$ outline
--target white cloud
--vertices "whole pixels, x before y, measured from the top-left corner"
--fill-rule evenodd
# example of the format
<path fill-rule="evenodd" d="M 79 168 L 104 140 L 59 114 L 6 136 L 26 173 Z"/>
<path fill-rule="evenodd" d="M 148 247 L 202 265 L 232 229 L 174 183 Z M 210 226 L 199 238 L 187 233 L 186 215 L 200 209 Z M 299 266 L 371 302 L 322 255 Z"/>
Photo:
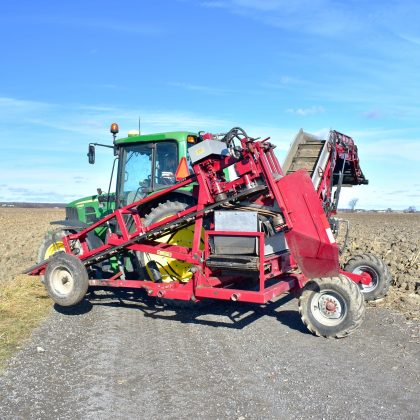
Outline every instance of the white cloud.
<path fill-rule="evenodd" d="M 312 132 L 310 133 L 321 139 L 328 139 L 330 130 L 332 130 L 329 128 L 323 128 Z"/>
<path fill-rule="evenodd" d="M 419 45 L 420 47 L 420 39 L 419 37 L 403 34 L 398 34 L 399 37 L 404 40 L 416 45 Z"/>
<path fill-rule="evenodd" d="M 382 140 L 368 143 L 363 145 L 363 149 L 360 149 L 364 156 L 369 156 L 369 160 L 376 160 L 385 159 L 397 161 L 406 160 L 411 161 L 420 162 L 420 139 L 416 140 L 410 140 L 398 138 L 390 140 Z M 417 168 L 417 174 L 420 179 L 420 165 Z"/>
<path fill-rule="evenodd" d="M 200 3 L 201 6 L 211 8 L 224 8 L 228 7 L 227 3 L 223 1 L 204 1 Z"/>
<path fill-rule="evenodd" d="M 40 110 L 44 112 L 48 109 L 50 109 L 53 105 L 45 102 L 28 100 L 16 98 L 6 97 L 0 97 L 0 107 L 1 113 L 0 118 L 10 117 L 19 113 L 28 113 L 38 111 Z"/>
<path fill-rule="evenodd" d="M 331 0 L 297 0 L 293 1 L 279 0 L 225 0 L 223 1 L 204 1 L 199 4 L 204 7 L 223 8 L 235 14 L 255 20 L 267 25 L 289 31 L 295 31 L 299 34 L 303 33 L 325 37 L 348 38 L 354 36 L 360 39 L 362 33 L 371 34 L 374 26 L 379 26 L 391 33 L 396 33 L 401 38 L 414 43 L 419 43 L 419 37 L 407 33 L 411 32 L 417 33 L 418 25 L 418 15 L 419 9 L 418 2 L 391 2 L 384 7 L 378 8 L 375 2 L 365 2 L 361 8 L 351 2 L 342 2 Z M 342 30 L 344 21 L 346 30 Z"/>
<path fill-rule="evenodd" d="M 99 31 L 116 32 L 152 36 L 160 35 L 166 32 L 165 27 L 158 22 L 141 21 L 141 19 L 135 20 L 128 18 L 123 21 L 110 15 L 109 19 L 100 18 L 96 16 L 66 15 L 53 15 L 30 13 L 32 14 L 21 14 L 13 16 L 3 14 L 0 18 L 0 22 L 6 20 L 9 22 L 15 22 L 19 24 L 30 24 L 54 26 L 66 27 L 70 27 L 76 30 L 82 28 L 90 28 Z"/>
<path fill-rule="evenodd" d="M 206 86 L 187 83 L 175 82 L 171 83 L 169 83 L 169 86 L 180 88 L 192 91 L 195 91 L 207 94 L 214 95 L 219 95 L 227 93 L 229 91 L 219 88 Z"/>
<path fill-rule="evenodd" d="M 294 114 L 301 116 L 308 116 L 317 114 L 325 112 L 324 108 L 321 106 L 310 106 L 312 107 L 302 108 L 287 108 L 286 112 Z"/>
<path fill-rule="evenodd" d="M 338 35 L 343 34 L 342 27 L 342 22 L 346 21 L 346 29 L 345 34 L 356 33 L 361 28 L 362 22 L 360 18 L 345 4 L 336 3 L 326 0 L 298 0 L 294 1 L 276 0 L 226 0 L 224 1 L 205 1 L 200 4 L 205 7 L 212 7 L 225 8 L 234 14 L 244 16 L 261 22 L 267 25 L 287 30 L 298 30 L 302 32 L 326 36 Z"/>
<path fill-rule="evenodd" d="M 107 105 L 60 104 L 22 100 L 2 97 L 0 101 L 0 124 L 7 129 L 15 130 L 24 124 L 28 124 L 33 128 L 46 128 L 57 137 L 53 130 L 64 132 L 71 134 L 77 133 L 85 138 L 106 135 L 110 122 L 117 121 L 127 131 L 137 125 L 139 116 L 141 116 L 142 128 L 153 131 L 165 130 L 170 126 L 172 131 L 180 129 L 211 129 L 215 128 L 222 129 L 233 124 L 226 120 L 187 111 L 162 110 L 158 111 L 120 107 L 111 107 Z M 31 135 L 37 136 L 35 130 Z"/>

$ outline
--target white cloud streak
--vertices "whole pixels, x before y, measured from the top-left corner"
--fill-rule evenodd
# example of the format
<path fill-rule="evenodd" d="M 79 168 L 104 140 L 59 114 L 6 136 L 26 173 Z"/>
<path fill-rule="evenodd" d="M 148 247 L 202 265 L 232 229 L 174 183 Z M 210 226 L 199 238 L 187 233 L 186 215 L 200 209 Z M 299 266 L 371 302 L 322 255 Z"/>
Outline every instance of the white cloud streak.
<path fill-rule="evenodd" d="M 325 109 L 321 106 L 310 106 L 312 107 L 302 108 L 290 108 L 286 110 L 289 113 L 304 117 L 314 115 L 325 112 Z"/>
<path fill-rule="evenodd" d="M 226 9 L 235 14 L 257 20 L 267 25 L 287 30 L 293 30 L 298 29 L 302 32 L 326 36 L 341 34 L 343 26 L 343 21 L 346 22 L 346 35 L 351 32 L 355 33 L 360 29 L 361 21 L 351 12 L 351 8 L 347 7 L 345 3 L 341 4 L 326 0 L 297 0 L 292 2 L 281 0 L 228 0 L 224 1 L 208 1 L 200 3 L 203 7 L 222 8 Z"/>
<path fill-rule="evenodd" d="M 221 88 L 219 88 L 206 86 L 187 83 L 175 82 L 167 84 L 170 86 L 185 89 L 190 91 L 194 91 L 207 94 L 214 95 L 220 95 L 230 92 L 226 90 Z"/>
<path fill-rule="evenodd" d="M 158 22 L 151 22 L 139 20 L 134 22 L 130 16 L 125 20 L 112 17 L 106 19 L 95 16 L 85 16 L 87 17 L 72 15 L 54 15 L 36 14 L 26 15 L 22 14 L 18 16 L 10 16 L 3 14 L 0 18 L 0 22 L 4 20 L 18 24 L 33 25 L 43 25 L 75 28 L 73 29 L 82 28 L 93 29 L 97 31 L 102 31 L 118 33 L 123 33 L 151 36 L 161 35 L 166 32 L 165 28 Z"/>

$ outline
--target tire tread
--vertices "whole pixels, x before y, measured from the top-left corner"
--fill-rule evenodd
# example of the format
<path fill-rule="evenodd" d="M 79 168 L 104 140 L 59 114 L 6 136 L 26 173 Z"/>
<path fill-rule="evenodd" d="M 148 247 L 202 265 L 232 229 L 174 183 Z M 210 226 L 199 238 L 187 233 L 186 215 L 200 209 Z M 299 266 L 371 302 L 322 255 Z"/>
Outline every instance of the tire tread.
<path fill-rule="evenodd" d="M 380 299 L 386 296 L 389 290 L 390 286 L 392 282 L 392 276 L 387 265 L 379 258 L 375 255 L 371 253 L 363 253 L 352 257 L 345 263 L 344 267 L 344 271 L 353 272 L 359 265 L 368 264 L 370 263 L 375 271 L 377 271 L 379 277 L 377 286 L 374 290 L 370 292 L 364 293 L 362 288 L 362 293 L 367 301 L 371 301 L 375 300 Z"/>
<path fill-rule="evenodd" d="M 79 303 L 83 299 L 87 292 L 89 285 L 89 279 L 87 271 L 80 259 L 73 255 L 64 253 L 61 253 L 56 255 L 52 256 L 45 273 L 45 286 L 49 295 L 55 303 L 61 306 L 73 306 Z M 50 276 L 53 269 L 60 266 L 63 266 L 71 271 L 74 282 L 74 289 L 66 296 L 60 296 L 56 294 L 51 286 L 50 280 Z"/>
<path fill-rule="evenodd" d="M 352 304 L 349 310 L 352 311 L 351 324 L 344 329 L 330 334 L 322 333 L 312 322 L 307 315 L 306 311 L 308 304 L 309 293 L 305 293 L 305 288 L 299 299 L 299 311 L 302 321 L 311 333 L 317 336 L 322 336 L 326 338 L 342 338 L 351 334 L 360 327 L 363 321 L 365 313 L 365 304 L 363 296 L 357 284 L 344 275 L 340 274 L 339 276 L 335 277 L 316 278 L 307 283 L 308 286 L 306 291 L 311 290 L 313 284 L 320 286 L 324 283 L 329 283 L 333 282 L 339 285 L 342 289 L 348 291 L 352 299 Z"/>

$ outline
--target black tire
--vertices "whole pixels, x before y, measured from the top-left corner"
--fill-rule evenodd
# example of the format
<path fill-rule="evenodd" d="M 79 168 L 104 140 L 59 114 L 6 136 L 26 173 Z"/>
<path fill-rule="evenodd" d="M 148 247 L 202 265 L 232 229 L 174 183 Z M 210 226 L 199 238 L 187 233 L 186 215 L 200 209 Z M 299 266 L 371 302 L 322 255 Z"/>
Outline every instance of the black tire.
<path fill-rule="evenodd" d="M 360 274 L 363 272 L 369 273 L 372 278 L 371 284 L 367 285 L 359 284 L 360 289 L 366 301 L 373 301 L 382 298 L 387 295 L 392 279 L 391 275 L 387 266 L 383 261 L 373 254 L 368 253 L 351 257 L 344 266 L 344 271 Z"/>
<path fill-rule="evenodd" d="M 58 230 L 47 232 L 42 242 L 39 247 L 38 252 L 38 263 L 48 258 L 47 251 L 50 250 L 56 246 L 56 253 L 62 251 L 61 247 L 55 245 L 59 242 L 61 242 L 63 237 L 69 233 L 62 229 L 58 229 Z"/>
<path fill-rule="evenodd" d="M 70 232 L 62 229 L 58 229 L 56 230 L 47 232 L 42 242 L 39 247 L 37 261 L 38 263 L 47 259 L 51 256 L 58 252 L 62 252 L 65 250 L 62 246 L 62 238 Z M 41 275 L 40 278 L 43 284 L 45 280 L 44 275 Z"/>
<path fill-rule="evenodd" d="M 167 201 L 163 203 L 159 203 L 157 207 L 153 208 L 145 217 L 144 222 L 145 226 L 150 226 L 149 225 L 165 218 L 185 210 L 193 204 L 187 200 L 183 201 L 177 201 Z M 190 301 L 181 300 L 175 299 L 159 298 L 159 301 L 166 306 L 170 308 L 177 309 L 190 309 L 197 308 L 198 304 L 194 302 Z M 144 266 L 148 263 L 147 259 L 144 255 L 140 253 L 140 258 Z"/>
<path fill-rule="evenodd" d="M 87 270 L 81 261 L 76 256 L 64 253 L 60 253 L 53 256 L 48 264 L 45 274 L 45 286 L 49 295 L 55 303 L 61 306 L 72 306 L 78 304 L 84 297 L 88 289 L 89 283 Z"/>
<path fill-rule="evenodd" d="M 342 338 L 354 332 L 361 324 L 364 318 L 365 312 L 365 303 L 362 295 L 356 283 L 345 276 L 340 274 L 338 277 L 315 278 L 306 283 L 299 298 L 299 311 L 302 321 L 311 332 L 316 335 L 328 338 Z"/>
<path fill-rule="evenodd" d="M 154 208 L 144 217 L 144 225 L 148 226 L 167 217 L 171 216 L 183 211 L 192 205 L 186 201 L 167 201 L 163 203 L 160 203 Z M 149 260 L 147 256 L 142 253 L 138 253 L 138 257 L 143 267 L 147 267 L 146 266 Z M 168 274 L 170 275 L 174 273 L 170 265 L 168 265 Z"/>
<path fill-rule="evenodd" d="M 192 205 L 186 201 L 169 201 L 169 200 L 163 203 L 159 203 L 158 206 L 153 208 L 144 218 L 144 222 L 145 226 L 149 226 L 149 225 L 158 221 L 164 218 L 164 217 L 168 217 L 184 210 Z"/>

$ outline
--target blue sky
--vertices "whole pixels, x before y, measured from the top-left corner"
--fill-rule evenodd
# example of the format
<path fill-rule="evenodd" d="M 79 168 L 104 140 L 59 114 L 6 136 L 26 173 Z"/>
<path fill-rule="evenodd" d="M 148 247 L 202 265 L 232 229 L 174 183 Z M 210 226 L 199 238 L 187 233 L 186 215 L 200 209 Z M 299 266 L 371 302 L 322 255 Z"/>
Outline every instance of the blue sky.
<path fill-rule="evenodd" d="M 300 127 L 312 133 L 326 133 L 330 127 L 352 136 L 359 147 L 362 168 L 371 184 L 343 190 L 341 206 L 346 207 L 350 198 L 359 197 L 358 208 L 402 208 L 413 205 L 420 209 L 420 4 L 415 1 L 235 0 L 217 1 L 168 0 L 142 1 L 17 1 L 0 3 L 0 35 L 1 55 L 0 78 L 0 201 L 66 202 L 95 192 L 97 187 L 107 188 L 112 160 L 108 150 L 98 151 L 96 165 L 88 165 L 85 155 L 89 141 L 112 142 L 108 131 L 111 121 L 119 122 L 122 134 L 136 128 L 141 114 L 143 133 L 183 129 L 221 132 L 239 124 L 252 136 L 271 136 L 281 160 Z"/>

